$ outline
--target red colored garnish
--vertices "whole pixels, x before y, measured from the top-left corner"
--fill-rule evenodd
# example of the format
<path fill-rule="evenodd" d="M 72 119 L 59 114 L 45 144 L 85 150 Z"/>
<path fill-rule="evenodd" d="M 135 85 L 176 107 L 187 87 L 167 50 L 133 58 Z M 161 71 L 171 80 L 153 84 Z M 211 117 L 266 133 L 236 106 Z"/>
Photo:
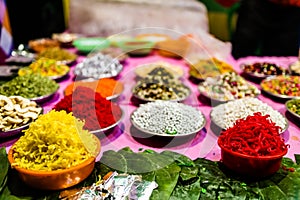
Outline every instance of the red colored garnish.
<path fill-rule="evenodd" d="M 105 99 L 98 93 L 89 88 L 81 86 L 75 88 L 73 93 L 64 97 L 55 105 L 53 109 L 58 110 L 64 110 L 68 112 L 73 112 L 74 116 L 79 118 L 85 121 L 84 129 L 85 128 L 92 131 L 102 129 L 108 127 L 113 124 L 117 122 L 121 117 L 122 113 L 121 108 L 116 104 Z"/>
<path fill-rule="evenodd" d="M 234 126 L 229 128 L 221 133 L 219 139 L 219 143 L 223 148 L 239 153 L 246 155 L 253 156 L 268 156 L 277 155 L 283 153 L 290 146 L 285 144 L 279 133 L 280 131 L 280 127 L 275 125 L 275 123 L 270 120 L 268 115 L 262 116 L 261 112 L 253 113 L 253 116 L 249 116 L 245 119 L 240 119 L 235 122 Z"/>
<path fill-rule="evenodd" d="M 295 168 L 291 167 L 289 168 L 285 166 L 282 166 L 282 169 L 286 171 L 293 172 L 295 172 Z"/>

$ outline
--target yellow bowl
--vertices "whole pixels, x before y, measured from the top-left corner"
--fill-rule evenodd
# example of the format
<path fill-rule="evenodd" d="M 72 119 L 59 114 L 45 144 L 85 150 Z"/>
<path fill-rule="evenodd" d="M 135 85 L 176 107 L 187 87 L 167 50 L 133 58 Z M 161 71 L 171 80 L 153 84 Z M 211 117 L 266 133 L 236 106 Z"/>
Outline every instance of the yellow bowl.
<path fill-rule="evenodd" d="M 95 162 L 96 157 L 92 157 L 78 165 L 71 167 L 67 169 L 52 171 L 38 171 L 27 169 L 22 168 L 14 165 L 14 167 L 18 173 L 21 180 L 28 185 L 34 188 L 44 190 L 58 190 L 67 188 L 75 185 L 79 183 L 85 179 L 90 175 L 94 168 Z M 11 164 L 15 162 L 13 156 L 13 145 L 8 152 L 8 159 Z M 93 135 L 96 140 L 97 144 L 97 151 L 99 155 L 101 147 L 100 141 L 97 137 Z"/>

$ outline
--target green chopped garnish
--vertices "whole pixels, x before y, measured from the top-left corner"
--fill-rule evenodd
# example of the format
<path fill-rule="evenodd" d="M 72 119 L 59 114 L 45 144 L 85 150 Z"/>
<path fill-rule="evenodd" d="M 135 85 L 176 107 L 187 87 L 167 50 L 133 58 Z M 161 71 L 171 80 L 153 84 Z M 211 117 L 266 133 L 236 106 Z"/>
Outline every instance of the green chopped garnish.
<path fill-rule="evenodd" d="M 177 130 L 169 131 L 171 130 L 166 129 L 165 132 L 166 134 L 173 135 L 177 134 Z"/>

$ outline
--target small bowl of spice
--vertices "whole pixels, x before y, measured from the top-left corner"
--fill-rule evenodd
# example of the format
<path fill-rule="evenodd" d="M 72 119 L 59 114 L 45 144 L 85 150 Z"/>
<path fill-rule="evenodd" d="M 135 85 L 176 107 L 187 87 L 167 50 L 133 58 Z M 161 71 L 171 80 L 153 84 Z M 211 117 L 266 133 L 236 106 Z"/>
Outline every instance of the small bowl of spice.
<path fill-rule="evenodd" d="M 152 71 L 158 68 L 158 69 L 163 70 L 161 69 L 162 67 L 164 71 L 165 70 L 169 73 L 173 75 L 173 77 L 178 79 L 184 76 L 184 71 L 181 66 L 177 65 L 174 65 L 167 62 L 162 61 L 158 61 L 158 62 L 147 63 L 136 67 L 135 70 L 135 74 L 136 74 L 138 78 L 146 78 L 147 76 L 147 75 L 151 74 Z"/>
<path fill-rule="evenodd" d="M 174 78 L 173 74 L 166 69 L 162 67 L 158 67 L 150 71 L 146 77 L 139 80 L 134 87 L 132 91 L 134 97 L 142 101 L 154 101 L 158 100 L 177 101 L 183 101 L 189 97 L 191 93 L 190 88 L 185 85 L 178 79 Z"/>
<path fill-rule="evenodd" d="M 123 83 L 112 78 L 102 78 L 97 80 L 91 79 L 87 79 L 73 82 L 68 85 L 67 86 L 64 91 L 65 96 L 72 94 L 73 92 L 76 88 L 81 86 L 89 88 L 100 94 L 100 95 L 108 100 L 113 100 L 118 98 L 122 93 L 124 89 L 124 85 Z"/>
<path fill-rule="evenodd" d="M 299 119 L 300 121 L 300 98 L 293 98 L 295 99 L 291 99 L 286 102 L 285 105 L 288 112 L 297 119 Z"/>
<path fill-rule="evenodd" d="M 0 86 L 0 94 L 2 95 L 9 96 L 13 96 L 18 95 L 28 99 L 38 102 L 36 103 L 41 103 L 52 98 L 58 89 L 60 85 L 53 80 L 43 76 L 36 74 L 27 74 L 23 76 L 18 76 Z"/>
<path fill-rule="evenodd" d="M 105 55 L 101 53 L 98 53 L 88 57 L 80 63 L 79 63 L 75 66 L 74 73 L 76 76 L 77 80 L 80 79 L 85 79 L 92 78 L 95 79 L 117 77 L 123 68 L 123 66 L 118 60 L 113 58 L 109 55 Z"/>
<path fill-rule="evenodd" d="M 247 81 L 242 77 L 236 73 L 234 72 L 227 72 L 214 77 L 209 77 L 204 80 L 206 81 L 199 83 L 198 88 L 201 94 L 214 102 L 221 103 L 227 102 L 232 100 L 245 98 L 248 97 L 256 97 L 260 94 L 260 90 L 254 85 Z"/>
<path fill-rule="evenodd" d="M 272 97 L 278 98 L 283 100 L 287 100 L 300 97 L 300 76 L 296 76 L 283 75 L 279 76 L 269 77 L 263 80 L 260 85 L 263 92 L 267 94 Z"/>
<path fill-rule="evenodd" d="M 18 74 L 19 76 L 23 76 L 29 74 L 38 74 L 42 76 L 48 77 L 54 80 L 60 80 L 67 76 L 70 70 L 69 66 L 66 66 L 68 65 L 58 63 L 55 59 L 45 58 L 47 57 L 42 57 L 32 63 L 27 67 L 22 67 L 24 68 L 19 69 Z"/>
<path fill-rule="evenodd" d="M 252 64 L 245 63 L 241 65 L 241 68 L 246 75 L 253 78 L 259 79 L 263 79 L 270 76 L 283 75 L 288 73 L 288 70 L 286 70 L 282 67 L 276 64 L 267 62 L 256 62 Z"/>
<path fill-rule="evenodd" d="M 94 168 L 95 163 L 95 159 L 99 153 L 101 147 L 99 139 L 87 131 L 83 129 L 84 122 L 67 113 L 64 111 L 56 111 L 52 110 L 46 114 L 40 115 L 36 121 L 32 123 L 17 142 L 13 144 L 8 153 L 8 159 L 11 165 L 17 172 L 23 182 L 28 185 L 34 188 L 44 190 L 58 190 L 67 188 L 75 185 L 87 178 Z"/>
<path fill-rule="evenodd" d="M 76 61 L 77 57 L 77 55 L 73 53 L 59 47 L 53 47 L 51 48 L 47 48 L 39 53 L 37 56 L 37 59 L 44 58 L 52 59 L 57 61 L 58 64 L 65 64 L 70 65 Z"/>
<path fill-rule="evenodd" d="M 280 127 L 276 126 L 274 122 L 269 119 L 269 115 L 262 115 L 258 112 L 248 116 L 247 118 L 237 120 L 234 125 L 221 133 L 218 139 L 218 144 L 221 149 L 221 161 L 226 167 L 243 176 L 253 179 L 258 179 L 269 176 L 275 173 L 279 170 L 283 156 L 287 154 L 289 145 L 285 144 L 284 139 L 279 135 Z"/>
<path fill-rule="evenodd" d="M 82 120 L 85 120 L 84 128 L 88 130 L 94 134 L 100 134 L 104 132 L 106 133 L 110 131 L 120 123 L 123 117 L 123 111 L 119 105 L 106 99 L 92 89 L 87 87 L 81 86 L 77 86 L 72 94 L 66 96 L 59 101 L 53 108 L 55 110 L 64 110 L 69 113 L 72 112 L 74 116 Z"/>

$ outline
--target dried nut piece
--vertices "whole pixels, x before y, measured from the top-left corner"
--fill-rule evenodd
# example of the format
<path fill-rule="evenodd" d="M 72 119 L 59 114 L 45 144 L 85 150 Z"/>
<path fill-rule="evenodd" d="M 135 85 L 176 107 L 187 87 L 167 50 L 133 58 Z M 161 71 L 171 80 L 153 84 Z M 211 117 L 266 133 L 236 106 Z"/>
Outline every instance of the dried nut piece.
<path fill-rule="evenodd" d="M 37 105 L 36 102 L 30 100 L 20 96 L 13 96 L 7 97 L 3 95 L 0 95 L 0 131 L 7 131 L 24 125 L 30 122 L 30 121 L 34 121 L 42 111 L 42 108 Z"/>

